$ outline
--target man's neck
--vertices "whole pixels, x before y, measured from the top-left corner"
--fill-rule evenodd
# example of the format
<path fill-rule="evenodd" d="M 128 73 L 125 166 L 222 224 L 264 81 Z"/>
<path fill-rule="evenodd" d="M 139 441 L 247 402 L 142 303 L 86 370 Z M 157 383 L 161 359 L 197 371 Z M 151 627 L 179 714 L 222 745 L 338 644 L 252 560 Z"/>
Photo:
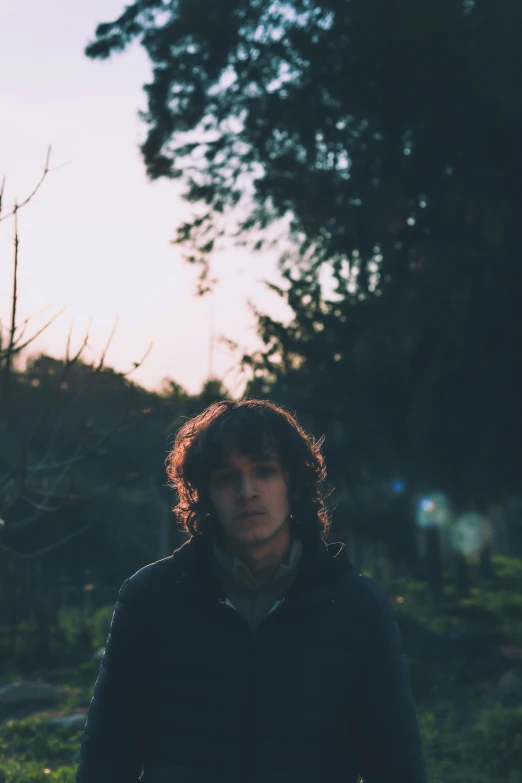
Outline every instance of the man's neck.
<path fill-rule="evenodd" d="M 254 578 L 260 582 L 266 582 L 271 578 L 281 563 L 285 561 L 291 546 L 291 537 L 288 529 L 285 525 L 272 540 L 255 545 L 246 545 L 232 539 L 224 538 L 220 545 L 224 551 L 239 558 L 248 568 Z"/>

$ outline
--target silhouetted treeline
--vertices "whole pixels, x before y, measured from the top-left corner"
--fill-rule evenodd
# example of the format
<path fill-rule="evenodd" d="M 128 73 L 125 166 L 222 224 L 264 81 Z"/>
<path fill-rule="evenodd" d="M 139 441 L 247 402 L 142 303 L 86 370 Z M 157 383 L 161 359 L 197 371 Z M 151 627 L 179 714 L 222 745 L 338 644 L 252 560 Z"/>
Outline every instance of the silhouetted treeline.
<path fill-rule="evenodd" d="M 63 376 L 64 361 L 42 356 L 29 362 L 26 370 L 10 373 L 8 395 L 4 396 L 0 419 L 0 505 L 2 521 L 0 535 L 0 625 L 5 630 L 32 616 L 40 626 L 43 647 L 57 612 L 72 591 L 91 585 L 98 591 L 119 586 L 126 577 L 144 565 L 167 555 L 185 539 L 177 530 L 171 510 L 175 497 L 166 485 L 164 462 L 172 437 L 184 417 L 192 415 L 225 393 L 219 381 L 209 381 L 199 395 L 191 396 L 173 382 L 165 382 L 163 394 L 150 393 L 109 368 L 96 369 L 78 360 Z"/>
<path fill-rule="evenodd" d="M 96 373 L 91 366 L 77 362 L 62 381 L 62 361 L 43 356 L 30 362 L 25 371 L 12 373 L 9 414 L 0 418 L 3 435 L 1 446 L 3 524 L 0 528 L 0 592 L 10 600 L 0 602 L 0 625 L 5 631 L 30 616 L 36 619 L 42 631 L 42 660 L 50 626 L 62 605 L 86 588 L 88 599 L 104 603 L 125 578 L 147 563 L 167 555 L 185 539 L 177 530 L 171 509 L 176 497 L 166 485 L 164 462 L 175 431 L 185 419 L 227 394 L 219 381 L 209 381 L 199 395 L 189 396 L 176 382 L 165 383 L 162 393 L 150 393 L 109 368 Z M 330 500 L 333 512 L 333 537 L 345 539 L 357 567 L 390 567 L 428 579 L 433 578 L 415 520 L 415 497 L 400 480 L 376 482 L 371 476 L 350 488 L 349 476 L 354 455 L 343 447 L 350 439 L 321 406 L 305 406 L 305 396 L 296 400 L 297 412 L 302 404 L 305 424 L 317 435 L 326 434 L 325 448 L 333 490 Z M 497 552 L 522 556 L 521 511 L 513 501 L 511 511 L 497 507 L 494 545 Z M 286 403 L 284 389 L 274 387 L 272 398 Z M 68 470 L 58 483 L 54 478 L 66 465 Z M 15 489 L 21 482 L 24 491 L 13 501 Z"/>

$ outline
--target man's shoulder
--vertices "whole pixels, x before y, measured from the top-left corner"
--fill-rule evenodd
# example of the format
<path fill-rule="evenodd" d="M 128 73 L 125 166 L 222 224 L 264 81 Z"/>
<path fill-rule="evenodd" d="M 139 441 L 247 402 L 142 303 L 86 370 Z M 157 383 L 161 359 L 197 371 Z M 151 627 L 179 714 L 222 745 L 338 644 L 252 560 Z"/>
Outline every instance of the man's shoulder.
<path fill-rule="evenodd" d="M 124 600 L 158 592 L 162 593 L 167 588 L 171 587 L 178 582 L 183 572 L 186 562 L 190 555 L 190 541 L 187 541 L 177 550 L 173 554 L 144 566 L 127 579 L 122 587 L 122 596 Z"/>

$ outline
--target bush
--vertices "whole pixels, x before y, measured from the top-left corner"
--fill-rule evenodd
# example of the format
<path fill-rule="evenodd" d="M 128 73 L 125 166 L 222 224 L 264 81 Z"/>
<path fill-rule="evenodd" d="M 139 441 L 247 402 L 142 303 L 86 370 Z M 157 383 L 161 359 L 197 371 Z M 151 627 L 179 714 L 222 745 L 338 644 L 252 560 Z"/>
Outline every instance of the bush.
<path fill-rule="evenodd" d="M 104 606 L 94 611 L 88 608 L 70 608 L 59 611 L 57 626 L 63 639 L 70 647 L 76 647 L 84 640 L 89 639 L 91 653 L 104 645 L 108 635 L 114 608 L 113 606 Z"/>
<path fill-rule="evenodd" d="M 494 556 L 493 561 L 495 579 L 471 588 L 469 598 L 459 598 L 447 577 L 442 600 L 438 602 L 432 600 L 427 583 L 407 578 L 380 580 L 393 602 L 398 614 L 408 613 L 427 629 L 440 633 L 449 633 L 463 628 L 497 637 L 499 643 L 509 643 L 503 640 L 510 638 L 509 644 L 522 645 L 522 558 L 513 558 Z M 481 580 L 473 573 L 473 582 L 478 584 Z"/>
<path fill-rule="evenodd" d="M 82 728 L 56 725 L 50 719 L 42 717 L 31 717 L 21 720 L 12 720 L 0 725 L 0 783 L 74 783 Z"/>
<path fill-rule="evenodd" d="M 59 610 L 55 624 L 50 626 L 50 667 L 74 665 L 78 666 L 92 656 L 94 652 L 104 646 L 108 635 L 114 607 L 109 605 L 94 610 L 88 607 L 76 607 Z M 11 668 L 23 674 L 31 673 L 40 668 L 39 647 L 39 630 L 35 619 L 30 617 L 18 624 L 15 632 L 14 661 L 9 660 L 7 633 L 0 637 L 0 666 L 8 662 Z"/>
<path fill-rule="evenodd" d="M 93 652 L 105 646 L 106 640 L 108 636 L 114 608 L 113 606 L 105 606 L 97 610 L 88 620 L 91 634 Z"/>
<path fill-rule="evenodd" d="M 491 779 L 507 779 L 514 769 L 522 776 L 522 706 L 511 708 L 505 708 L 497 704 L 493 709 L 484 712 L 479 718 L 473 730 L 470 740 L 469 751 L 472 755 L 481 757 L 491 770 Z"/>
<path fill-rule="evenodd" d="M 51 769 L 36 762 L 30 762 L 22 764 L 10 762 L 4 764 L 0 761 L 0 783 L 75 783 L 76 773 L 76 766 L 66 767 L 59 767 L 55 769 Z"/>
<path fill-rule="evenodd" d="M 472 723 L 460 722 L 452 712 L 445 716 L 438 716 L 433 712 L 419 713 L 419 720 L 430 783 L 488 783 L 499 780 L 508 781 L 513 779 L 515 775 L 522 776 L 522 707 L 508 708 L 497 705 L 491 709 L 481 711 Z"/>

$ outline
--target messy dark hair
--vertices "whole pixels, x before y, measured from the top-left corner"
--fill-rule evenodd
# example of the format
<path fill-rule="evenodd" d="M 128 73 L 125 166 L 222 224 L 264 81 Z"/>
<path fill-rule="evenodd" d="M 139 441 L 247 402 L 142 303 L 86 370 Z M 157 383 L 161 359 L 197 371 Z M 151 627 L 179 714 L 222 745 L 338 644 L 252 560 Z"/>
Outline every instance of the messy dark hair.
<path fill-rule="evenodd" d="M 266 458 L 276 454 L 288 476 L 289 494 L 297 497 L 290 500 L 292 533 L 296 535 L 317 535 L 325 539 L 330 525 L 322 485 L 327 475 L 321 448 L 324 438 L 317 439 L 306 433 L 291 413 L 269 400 L 246 399 L 235 401 L 225 399 L 209 406 L 203 412 L 188 420 L 177 432 L 173 447 L 167 459 L 167 472 L 170 486 L 177 490 L 178 502 L 174 509 L 180 529 L 193 536 L 211 534 L 216 522 L 207 488 L 211 473 L 226 457 L 227 452 L 236 449 L 245 455 Z"/>

